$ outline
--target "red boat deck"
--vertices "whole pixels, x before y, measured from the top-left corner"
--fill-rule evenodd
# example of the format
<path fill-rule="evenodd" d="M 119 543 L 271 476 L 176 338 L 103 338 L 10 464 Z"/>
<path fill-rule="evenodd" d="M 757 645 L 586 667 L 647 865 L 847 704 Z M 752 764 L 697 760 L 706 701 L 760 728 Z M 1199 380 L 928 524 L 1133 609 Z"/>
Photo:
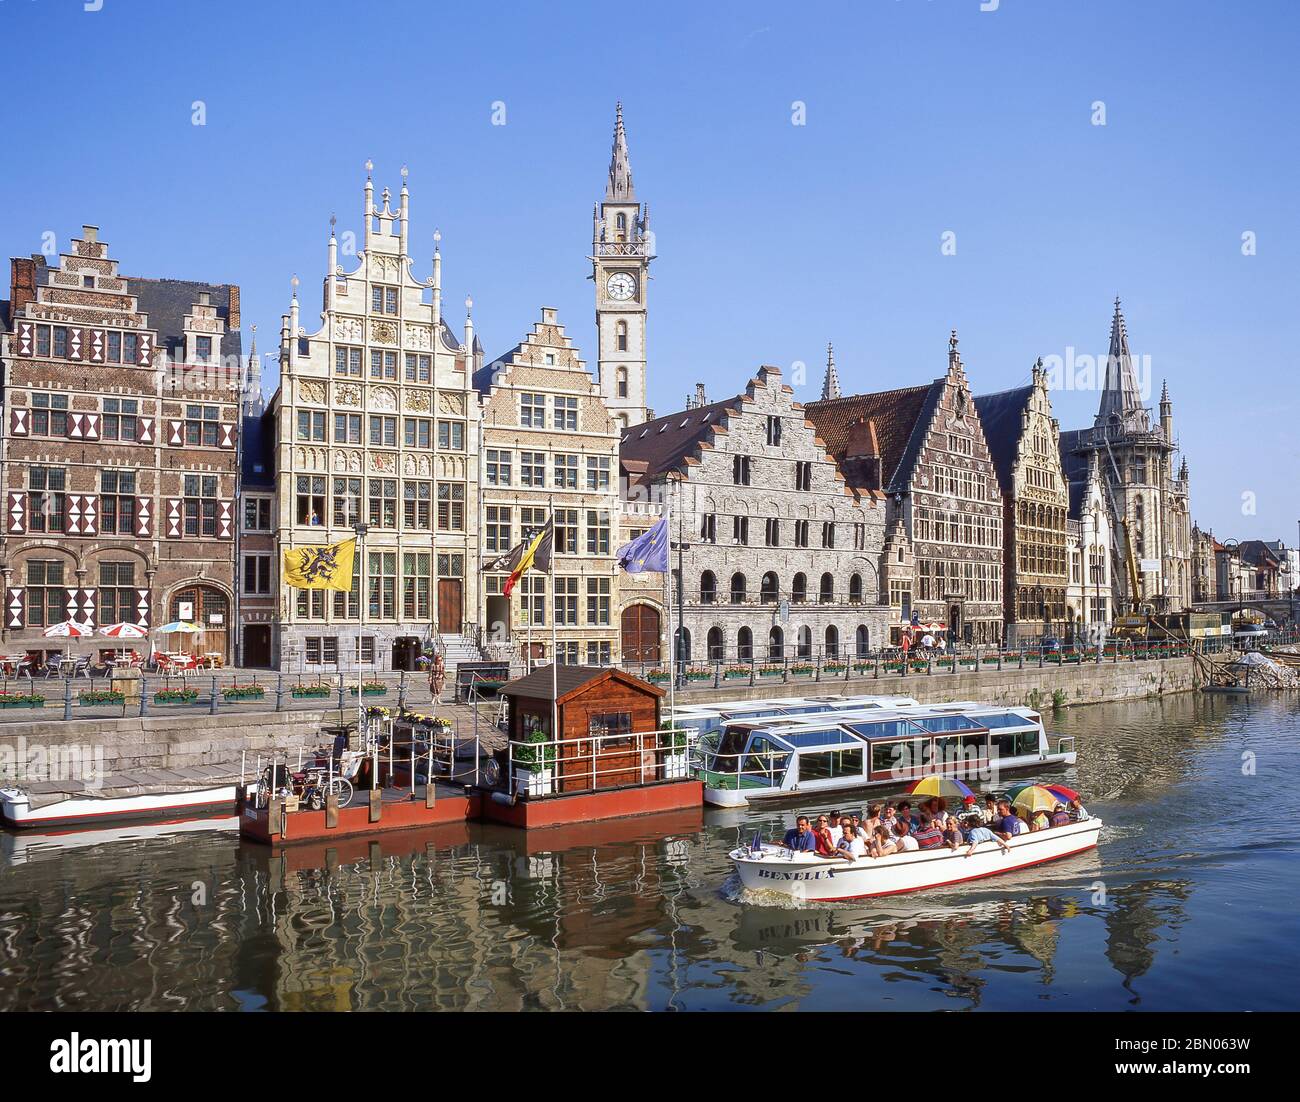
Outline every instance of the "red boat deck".
<path fill-rule="evenodd" d="M 418 786 L 413 800 L 408 789 L 384 789 L 377 821 L 372 821 L 367 793 L 358 793 L 359 803 L 338 810 L 336 826 L 327 826 L 327 812 L 302 809 L 284 814 L 282 830 L 271 832 L 269 810 L 245 806 L 240 815 L 240 834 L 244 839 L 274 846 L 324 842 L 480 820 L 528 829 L 550 828 L 678 811 L 703 812 L 703 786 L 696 779 L 535 798 L 521 797 L 513 804 L 496 800 L 490 792 L 437 784 L 435 806 L 426 808 L 424 786 Z"/>

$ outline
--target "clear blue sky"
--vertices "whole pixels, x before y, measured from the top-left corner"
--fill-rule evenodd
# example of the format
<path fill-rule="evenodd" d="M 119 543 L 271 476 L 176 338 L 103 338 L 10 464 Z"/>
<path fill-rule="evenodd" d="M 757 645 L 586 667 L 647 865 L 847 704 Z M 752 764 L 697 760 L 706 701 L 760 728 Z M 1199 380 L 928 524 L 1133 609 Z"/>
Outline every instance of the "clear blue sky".
<path fill-rule="evenodd" d="M 511 347 L 552 304 L 591 362 L 595 329 L 588 252 L 592 204 L 603 192 L 615 99 L 624 100 L 636 189 L 651 205 L 659 252 L 650 293 L 650 397 L 658 411 L 676 409 L 698 379 L 717 397 L 738 391 L 759 363 L 810 365 L 805 398 L 815 397 L 829 338 L 846 392 L 915 384 L 941 373 L 952 326 L 977 393 L 1021 384 L 1036 355 L 1105 354 L 1112 298 L 1122 295 L 1133 346 L 1171 386 L 1178 436 L 1190 459 L 1195 516 L 1221 536 L 1297 538 L 1297 485 L 1297 199 L 1297 4 L 1208 0 L 1003 0 L 990 12 L 976 0 L 867 0 L 836 4 L 402 3 L 107 0 L 91 13 L 77 0 L 0 0 L 9 123 L 0 159 L 0 250 L 24 256 L 52 229 L 62 246 L 83 222 L 96 223 L 126 272 L 235 282 L 268 350 L 297 272 L 311 329 L 331 214 L 358 230 L 364 160 L 374 159 L 376 184 L 398 189 L 400 164 L 410 165 L 413 253 L 428 256 L 434 227 L 442 229 L 446 299 L 456 328 L 467 291 L 489 356 Z M 1090 423 L 1097 394 L 1056 394 L 1063 428 Z M 207 125 L 191 126 L 192 101 L 204 101 Z M 943 232 L 956 233 L 957 255 L 940 255 Z M 806 103 L 807 125 L 791 125 L 792 102 Z M 505 102 L 507 125 L 492 126 L 492 102 Z M 1244 232 L 1257 234 L 1257 256 L 1241 255 Z M 1091 125 L 1097 100 L 1105 102 L 1106 126 Z M 1254 493 L 1256 515 L 1242 515 L 1245 492 Z"/>

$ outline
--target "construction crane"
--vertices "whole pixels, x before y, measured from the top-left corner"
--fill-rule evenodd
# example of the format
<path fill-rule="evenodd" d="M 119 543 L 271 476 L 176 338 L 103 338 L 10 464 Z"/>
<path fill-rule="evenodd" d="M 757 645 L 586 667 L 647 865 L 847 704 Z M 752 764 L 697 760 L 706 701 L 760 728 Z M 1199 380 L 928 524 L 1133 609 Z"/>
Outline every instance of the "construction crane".
<path fill-rule="evenodd" d="M 1102 481 L 1110 514 L 1114 519 L 1122 541 L 1122 557 L 1128 581 L 1128 603 L 1123 613 L 1117 609 L 1112 622 L 1112 633 L 1118 636 L 1144 638 L 1147 634 L 1151 615 L 1155 609 L 1148 603 L 1142 603 L 1140 580 L 1136 559 L 1125 515 L 1117 508 L 1111 487 L 1111 479 L 1103 476 Z M 1105 441 L 1107 457 L 1117 485 L 1120 480 L 1120 473 L 1107 434 Z"/>

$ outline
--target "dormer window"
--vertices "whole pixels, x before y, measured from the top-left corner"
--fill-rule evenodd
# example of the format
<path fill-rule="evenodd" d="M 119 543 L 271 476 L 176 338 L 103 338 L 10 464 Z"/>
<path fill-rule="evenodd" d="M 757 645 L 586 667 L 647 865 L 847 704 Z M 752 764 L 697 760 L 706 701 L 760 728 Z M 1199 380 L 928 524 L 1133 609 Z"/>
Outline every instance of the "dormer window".
<path fill-rule="evenodd" d="M 206 362 L 210 360 L 212 355 L 212 338 L 209 336 L 199 336 L 195 338 L 195 360 L 198 362 Z"/>

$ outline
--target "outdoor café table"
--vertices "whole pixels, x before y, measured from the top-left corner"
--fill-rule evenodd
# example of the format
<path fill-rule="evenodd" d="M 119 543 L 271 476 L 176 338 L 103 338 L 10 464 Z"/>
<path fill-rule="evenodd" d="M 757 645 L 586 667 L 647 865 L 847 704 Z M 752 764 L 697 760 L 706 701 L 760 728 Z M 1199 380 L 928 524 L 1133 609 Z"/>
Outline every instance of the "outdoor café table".
<path fill-rule="evenodd" d="M 23 666 L 28 663 L 27 655 L 18 655 L 0 656 L 0 665 L 7 676 L 17 676 L 21 671 Z"/>

